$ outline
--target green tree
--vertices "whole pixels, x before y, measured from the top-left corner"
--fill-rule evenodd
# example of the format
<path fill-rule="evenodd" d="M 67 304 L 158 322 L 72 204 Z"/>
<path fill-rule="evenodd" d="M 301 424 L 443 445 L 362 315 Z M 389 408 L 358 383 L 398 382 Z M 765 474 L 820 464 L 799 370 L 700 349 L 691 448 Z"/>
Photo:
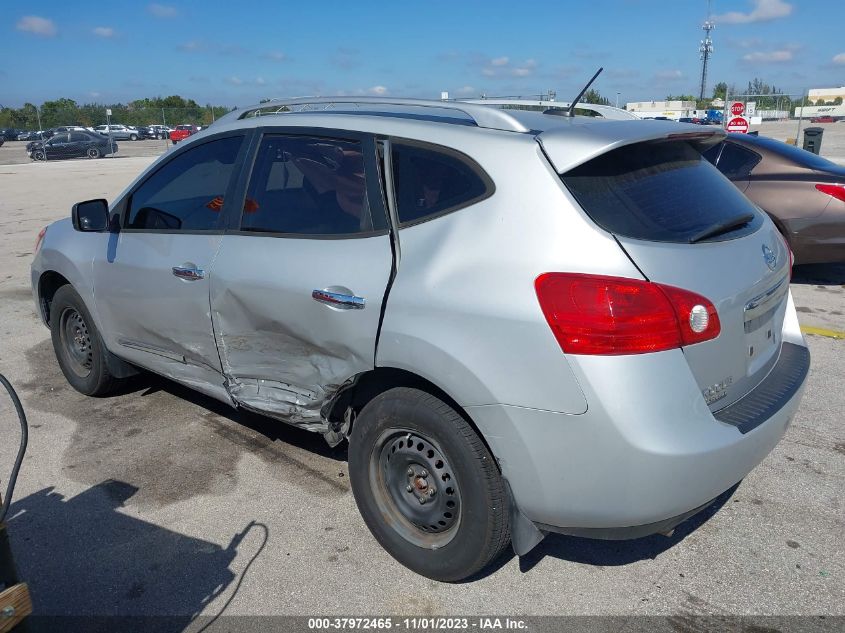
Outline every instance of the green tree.
<path fill-rule="evenodd" d="M 833 100 L 832 105 L 842 105 L 843 103 L 843 98 L 841 97 L 837 97 Z"/>
<path fill-rule="evenodd" d="M 720 99 L 725 100 L 728 87 L 725 82 L 719 82 L 714 86 L 713 93 L 713 99 Z"/>
<path fill-rule="evenodd" d="M 586 103 L 602 105 L 611 105 L 610 100 L 603 96 L 596 90 L 591 88 L 584 94 L 580 101 Z"/>

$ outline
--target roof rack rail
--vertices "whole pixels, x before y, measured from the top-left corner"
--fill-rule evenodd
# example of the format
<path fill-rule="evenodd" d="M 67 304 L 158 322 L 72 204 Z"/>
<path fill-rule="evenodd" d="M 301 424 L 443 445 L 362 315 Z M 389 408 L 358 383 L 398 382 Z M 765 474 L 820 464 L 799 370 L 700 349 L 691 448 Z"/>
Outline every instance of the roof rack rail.
<path fill-rule="evenodd" d="M 530 130 L 507 111 L 487 105 L 460 101 L 436 100 L 383 97 L 303 97 L 299 98 L 272 100 L 235 110 L 218 119 L 217 123 L 241 120 L 250 116 L 262 116 L 266 114 L 281 114 L 299 106 L 299 112 L 322 106 L 321 110 L 329 110 L 336 105 L 378 105 L 405 106 L 427 108 L 436 108 L 459 111 L 469 117 L 477 127 L 524 133 Z"/>
<path fill-rule="evenodd" d="M 478 105 L 482 104 L 490 106 L 533 106 L 548 109 L 561 109 L 564 115 L 571 106 L 571 102 L 565 102 L 545 100 L 527 99 L 489 98 L 491 99 L 474 99 L 458 100 L 462 103 L 468 103 Z M 593 111 L 607 119 L 622 120 L 638 119 L 639 117 L 628 111 L 614 106 L 577 102 L 574 108 L 580 110 Z"/>

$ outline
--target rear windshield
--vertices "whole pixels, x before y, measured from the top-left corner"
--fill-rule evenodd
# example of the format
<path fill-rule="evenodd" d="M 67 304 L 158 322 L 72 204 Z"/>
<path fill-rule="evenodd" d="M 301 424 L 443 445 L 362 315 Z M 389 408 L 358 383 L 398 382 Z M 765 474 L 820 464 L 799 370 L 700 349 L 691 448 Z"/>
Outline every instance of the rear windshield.
<path fill-rule="evenodd" d="M 722 224 L 731 225 L 734 219 L 749 214 L 753 216 L 752 220 L 728 231 L 717 232 L 705 241 L 732 239 L 754 232 L 762 224 L 762 215 L 720 172 L 701 155 L 700 150 L 686 142 L 655 142 L 630 145 L 608 152 L 562 175 L 562 180 L 591 219 L 602 228 L 620 236 L 659 242 L 688 242 Z"/>

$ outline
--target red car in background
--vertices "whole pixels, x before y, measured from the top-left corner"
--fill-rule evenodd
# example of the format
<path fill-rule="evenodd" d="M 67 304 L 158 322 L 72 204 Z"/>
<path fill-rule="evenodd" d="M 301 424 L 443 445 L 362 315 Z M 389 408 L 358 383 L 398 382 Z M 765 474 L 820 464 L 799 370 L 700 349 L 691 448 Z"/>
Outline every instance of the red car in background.
<path fill-rule="evenodd" d="M 181 125 L 177 125 L 175 129 L 170 132 L 170 138 L 173 144 L 174 144 L 200 131 L 198 126 L 190 124 L 185 124 Z"/>
<path fill-rule="evenodd" d="M 834 116 L 827 115 L 820 116 L 811 118 L 811 123 L 831 123 L 836 122 L 837 119 Z"/>

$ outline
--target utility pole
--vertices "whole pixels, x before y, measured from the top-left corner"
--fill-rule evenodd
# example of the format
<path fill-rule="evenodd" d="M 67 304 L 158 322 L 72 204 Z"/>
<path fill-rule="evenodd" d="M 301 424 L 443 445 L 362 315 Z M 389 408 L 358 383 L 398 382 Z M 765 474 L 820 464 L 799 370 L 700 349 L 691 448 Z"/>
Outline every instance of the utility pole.
<path fill-rule="evenodd" d="M 710 1 L 708 0 L 708 16 L 702 27 L 705 37 L 700 44 L 699 50 L 702 63 L 699 100 L 705 99 L 706 93 L 707 70 L 709 59 L 713 52 L 712 40 L 709 33 L 715 28 L 715 24 L 710 20 Z"/>

